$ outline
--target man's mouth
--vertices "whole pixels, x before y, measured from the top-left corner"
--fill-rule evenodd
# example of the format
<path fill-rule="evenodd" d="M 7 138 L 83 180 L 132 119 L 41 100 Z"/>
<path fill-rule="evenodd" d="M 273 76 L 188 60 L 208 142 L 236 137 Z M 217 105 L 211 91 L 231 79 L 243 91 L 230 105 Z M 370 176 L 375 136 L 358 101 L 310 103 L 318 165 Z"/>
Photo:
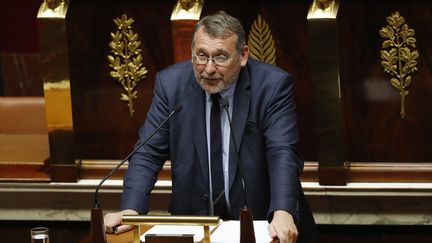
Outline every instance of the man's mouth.
<path fill-rule="evenodd" d="M 207 78 L 205 77 L 203 78 L 209 82 L 216 82 L 221 80 L 221 78 Z"/>

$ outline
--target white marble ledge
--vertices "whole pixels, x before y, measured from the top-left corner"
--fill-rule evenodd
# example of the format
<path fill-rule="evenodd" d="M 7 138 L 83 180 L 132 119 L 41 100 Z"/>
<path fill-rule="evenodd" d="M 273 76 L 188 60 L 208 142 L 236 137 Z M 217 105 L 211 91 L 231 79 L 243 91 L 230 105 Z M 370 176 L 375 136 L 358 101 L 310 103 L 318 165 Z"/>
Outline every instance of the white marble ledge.
<path fill-rule="evenodd" d="M 306 195 L 325 196 L 417 196 L 432 196 L 432 183 L 349 183 L 345 186 L 326 186 L 320 185 L 316 182 L 302 182 L 302 186 L 304 190 Z"/>
<path fill-rule="evenodd" d="M 302 186 L 306 195 L 321 196 L 432 196 L 432 183 L 350 183 L 345 186 L 323 186 L 316 182 L 302 182 Z M 92 179 L 84 179 L 74 183 L 59 183 L 55 182 L 49 183 L 0 183 L 0 192 L 5 192 L 9 191 L 18 192 L 35 192 L 39 191 L 44 192 L 88 192 L 92 193 L 100 182 L 100 180 Z M 123 188 L 123 180 L 106 180 L 99 191 L 102 193 L 120 193 Z M 171 193 L 171 188 L 172 184 L 170 180 L 159 180 L 156 183 L 153 193 Z"/>
<path fill-rule="evenodd" d="M 75 183 L 65 183 L 61 182 L 41 183 L 0 183 L 0 192 L 6 192 L 10 191 L 17 192 L 38 192 L 36 191 L 45 192 L 67 192 L 94 193 L 97 186 L 100 182 L 100 180 L 92 179 L 82 179 Z M 107 193 L 105 192 L 114 193 L 121 193 L 123 189 L 123 180 L 106 180 L 102 185 L 99 191 L 101 193 Z M 156 182 L 155 189 L 152 191 L 155 193 L 171 193 L 171 180 L 160 180 Z"/>
<path fill-rule="evenodd" d="M 303 182 L 302 184 L 310 206 L 314 214 L 315 219 L 318 224 L 352 224 L 407 225 L 415 224 L 420 225 L 432 225 L 432 183 L 351 183 L 346 186 L 324 186 L 311 182 Z M 95 189 L 100 180 L 81 180 L 76 183 L 0 183 L 0 220 L 53 220 L 88 221 L 90 217 L 90 210 L 93 206 Z M 119 211 L 123 180 L 106 180 L 99 192 L 99 201 L 105 212 Z M 164 212 L 168 207 L 171 191 L 171 180 L 159 180 L 152 193 L 151 212 Z"/>

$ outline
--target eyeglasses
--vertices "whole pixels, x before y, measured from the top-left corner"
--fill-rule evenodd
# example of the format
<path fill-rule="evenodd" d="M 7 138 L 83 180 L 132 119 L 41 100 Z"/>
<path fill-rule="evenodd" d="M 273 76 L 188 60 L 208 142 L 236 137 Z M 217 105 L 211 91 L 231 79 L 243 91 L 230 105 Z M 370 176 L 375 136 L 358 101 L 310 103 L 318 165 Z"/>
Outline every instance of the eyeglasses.
<path fill-rule="evenodd" d="M 221 66 L 223 67 L 228 65 L 229 64 L 229 60 L 234 56 L 226 57 L 222 55 L 221 55 L 213 57 L 207 57 L 203 55 L 194 55 L 194 59 L 197 65 L 206 65 L 211 59 L 216 66 Z"/>

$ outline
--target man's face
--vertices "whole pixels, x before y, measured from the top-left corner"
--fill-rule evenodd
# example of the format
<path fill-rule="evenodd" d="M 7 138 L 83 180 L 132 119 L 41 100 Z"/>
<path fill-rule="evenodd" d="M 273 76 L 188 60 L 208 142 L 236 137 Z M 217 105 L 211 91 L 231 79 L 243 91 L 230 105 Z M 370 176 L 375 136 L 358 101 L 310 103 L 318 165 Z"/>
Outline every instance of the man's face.
<path fill-rule="evenodd" d="M 201 27 L 195 34 L 195 44 L 192 51 L 193 57 L 193 69 L 197 81 L 204 90 L 210 93 L 218 93 L 237 80 L 241 67 L 246 65 L 248 56 L 248 46 L 243 47 L 242 52 L 240 53 L 236 51 L 237 35 L 233 34 L 231 36 L 222 38 L 214 38 L 209 35 L 202 29 L 206 27 Z M 207 58 L 212 58 L 212 60 L 207 60 L 207 64 L 199 64 L 202 63 L 198 59 L 204 60 Z"/>

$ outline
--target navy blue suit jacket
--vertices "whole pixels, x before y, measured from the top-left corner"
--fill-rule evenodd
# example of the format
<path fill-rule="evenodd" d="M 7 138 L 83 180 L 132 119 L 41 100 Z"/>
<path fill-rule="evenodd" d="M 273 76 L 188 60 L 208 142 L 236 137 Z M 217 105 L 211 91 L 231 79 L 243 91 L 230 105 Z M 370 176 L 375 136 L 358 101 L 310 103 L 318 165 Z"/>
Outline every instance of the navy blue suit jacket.
<path fill-rule="evenodd" d="M 299 178 L 303 168 L 303 161 L 295 147 L 299 139 L 295 109 L 293 81 L 291 76 L 283 70 L 267 64 L 249 59 L 246 66 L 241 69 L 234 94 L 232 122 L 235 139 L 240 152 L 240 156 L 247 192 L 248 207 L 252 209 L 254 219 L 271 219 L 275 210 L 282 209 L 291 213 L 302 231 L 302 225 L 314 225 L 313 219 L 305 201 Z M 170 159 L 172 168 L 172 192 L 171 213 L 179 215 L 207 215 L 209 211 L 209 193 L 208 156 L 206 139 L 205 108 L 205 93 L 194 77 L 192 63 L 188 61 L 173 65 L 159 72 L 156 77 L 153 101 L 144 124 L 140 130 L 138 144 L 149 136 L 177 104 L 184 108 L 172 117 L 166 125 L 144 146 L 130 159 L 129 167 L 125 175 L 122 202 L 122 209 L 133 209 L 141 213 L 148 213 L 150 194 L 157 179 L 157 175 L 166 160 Z M 238 164 L 233 146 L 230 146 L 229 161 L 231 217 L 238 218 L 243 202 L 243 196 Z"/>

